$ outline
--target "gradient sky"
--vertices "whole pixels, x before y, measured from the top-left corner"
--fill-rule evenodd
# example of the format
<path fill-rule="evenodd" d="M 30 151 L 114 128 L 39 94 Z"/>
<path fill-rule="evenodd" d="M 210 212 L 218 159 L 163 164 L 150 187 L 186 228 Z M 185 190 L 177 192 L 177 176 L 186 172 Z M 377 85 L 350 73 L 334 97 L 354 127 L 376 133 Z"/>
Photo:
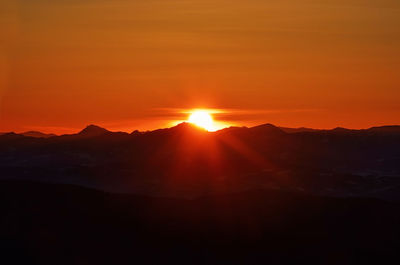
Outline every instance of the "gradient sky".
<path fill-rule="evenodd" d="M 224 110 L 215 117 L 236 125 L 252 125 L 269 122 L 280 126 L 330 128 L 338 126 L 358 128 L 387 124 L 400 124 L 400 0 L 390 0 L 200 0 L 0 0 L 0 131 L 16 131 L 37 130 L 60 133 L 72 132 L 92 123 L 116 130 L 151 129 L 168 126 L 172 120 L 185 119 L 181 110 L 201 107 Z"/>

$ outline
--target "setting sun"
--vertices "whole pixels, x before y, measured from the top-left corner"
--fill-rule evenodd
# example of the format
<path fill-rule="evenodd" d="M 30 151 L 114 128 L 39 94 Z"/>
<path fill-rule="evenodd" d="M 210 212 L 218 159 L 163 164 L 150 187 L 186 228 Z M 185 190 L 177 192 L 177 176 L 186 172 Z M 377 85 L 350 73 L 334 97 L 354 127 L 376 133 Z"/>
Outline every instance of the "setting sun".
<path fill-rule="evenodd" d="M 188 119 L 188 122 L 194 124 L 207 130 L 208 131 L 214 131 L 216 130 L 213 119 L 210 113 L 206 111 L 202 110 L 198 110 L 191 113 L 191 114 Z"/>

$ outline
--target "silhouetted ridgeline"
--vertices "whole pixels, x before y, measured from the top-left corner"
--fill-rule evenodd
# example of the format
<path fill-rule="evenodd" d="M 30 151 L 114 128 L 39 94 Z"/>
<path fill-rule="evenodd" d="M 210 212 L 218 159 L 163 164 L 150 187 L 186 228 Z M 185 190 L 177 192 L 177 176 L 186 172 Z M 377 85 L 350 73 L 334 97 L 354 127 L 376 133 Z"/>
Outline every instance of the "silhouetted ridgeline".
<path fill-rule="evenodd" d="M 94 125 L 89 126 L 77 134 L 37 138 L 10 133 L 0 136 L 0 167 L 2 179 L 35 180 L 76 184 L 117 192 L 130 192 L 141 194 L 164 196 L 193 197 L 214 193 L 243 191 L 262 188 L 276 190 L 297 191 L 318 195 L 372 197 L 390 200 L 399 200 L 400 170 L 400 126 L 377 127 L 364 130 L 351 130 L 340 128 L 325 130 L 295 129 L 288 133 L 288 129 L 281 129 L 270 124 L 247 128 L 232 127 L 213 133 L 207 132 L 184 122 L 176 127 L 146 132 L 135 131 L 131 134 L 120 132 L 112 132 Z"/>

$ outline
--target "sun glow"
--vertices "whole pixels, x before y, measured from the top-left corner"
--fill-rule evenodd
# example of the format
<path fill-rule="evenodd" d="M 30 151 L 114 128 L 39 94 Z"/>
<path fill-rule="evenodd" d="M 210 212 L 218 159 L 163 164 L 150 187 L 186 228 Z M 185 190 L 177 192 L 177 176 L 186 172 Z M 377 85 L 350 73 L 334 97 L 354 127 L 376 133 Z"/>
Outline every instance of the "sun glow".
<path fill-rule="evenodd" d="M 213 131 L 217 130 L 214 124 L 214 121 L 212 115 L 208 112 L 204 110 L 197 110 L 193 112 L 189 115 L 188 122 L 193 124 L 199 127 L 203 128 L 208 131 Z"/>

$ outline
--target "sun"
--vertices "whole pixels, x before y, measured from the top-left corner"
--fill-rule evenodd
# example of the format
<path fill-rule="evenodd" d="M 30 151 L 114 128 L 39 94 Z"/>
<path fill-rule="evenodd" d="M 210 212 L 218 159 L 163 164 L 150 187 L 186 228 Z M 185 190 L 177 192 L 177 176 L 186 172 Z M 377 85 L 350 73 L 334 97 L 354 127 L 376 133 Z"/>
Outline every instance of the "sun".
<path fill-rule="evenodd" d="M 203 128 L 208 131 L 215 131 L 216 129 L 214 125 L 214 121 L 212 115 L 208 112 L 204 110 L 197 110 L 193 112 L 189 115 L 188 122 L 193 124 L 199 127 Z"/>

